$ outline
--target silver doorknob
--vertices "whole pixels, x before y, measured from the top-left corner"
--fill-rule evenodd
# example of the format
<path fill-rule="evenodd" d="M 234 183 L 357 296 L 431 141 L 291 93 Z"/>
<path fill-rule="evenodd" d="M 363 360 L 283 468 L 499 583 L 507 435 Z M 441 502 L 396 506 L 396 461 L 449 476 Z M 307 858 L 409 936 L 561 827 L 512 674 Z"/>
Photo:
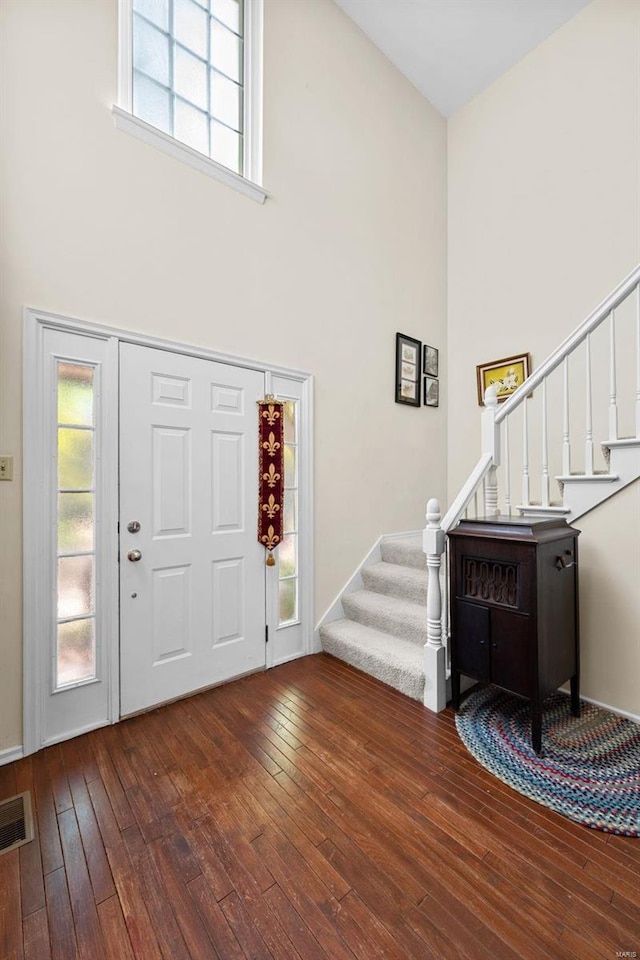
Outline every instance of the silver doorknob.
<path fill-rule="evenodd" d="M 140 550 L 135 549 L 128 552 L 127 556 L 130 562 L 137 562 L 142 558 L 142 554 Z"/>
<path fill-rule="evenodd" d="M 136 520 L 132 520 L 127 524 L 127 528 L 128 532 L 132 533 L 136 533 L 140 531 L 141 527 L 140 523 Z"/>

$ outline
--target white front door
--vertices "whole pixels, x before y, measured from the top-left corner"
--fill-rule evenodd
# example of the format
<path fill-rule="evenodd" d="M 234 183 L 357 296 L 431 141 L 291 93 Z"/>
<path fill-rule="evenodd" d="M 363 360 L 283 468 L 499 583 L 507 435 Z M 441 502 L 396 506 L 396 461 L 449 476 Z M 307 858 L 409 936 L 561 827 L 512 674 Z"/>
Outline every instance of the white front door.
<path fill-rule="evenodd" d="M 121 715 L 126 715 L 265 666 L 265 556 L 256 536 L 258 483 L 257 419 L 256 401 L 264 396 L 264 374 L 258 371 L 139 345 L 120 343 L 120 489 Z"/>

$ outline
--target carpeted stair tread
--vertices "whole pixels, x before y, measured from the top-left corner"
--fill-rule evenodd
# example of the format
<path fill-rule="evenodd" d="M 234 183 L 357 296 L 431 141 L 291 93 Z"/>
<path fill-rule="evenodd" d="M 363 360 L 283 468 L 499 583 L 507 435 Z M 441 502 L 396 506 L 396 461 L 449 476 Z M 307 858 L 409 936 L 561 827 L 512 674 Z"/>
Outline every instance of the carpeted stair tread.
<path fill-rule="evenodd" d="M 424 689 L 423 648 L 416 644 L 379 631 L 349 619 L 341 619 L 322 626 L 320 632 L 323 648 L 326 652 L 341 659 L 412 698 L 422 702 Z"/>
<path fill-rule="evenodd" d="M 426 570 L 383 561 L 363 568 L 362 573 L 363 584 L 366 590 L 373 591 L 383 594 L 407 600 L 414 603 L 426 605 L 427 595 L 427 579 Z"/>
<path fill-rule="evenodd" d="M 419 604 L 403 599 L 367 590 L 362 590 L 343 596 L 342 603 L 347 617 L 373 629 L 416 644 L 424 645 L 427 640 L 427 625 L 426 608 L 423 604 Z"/>
<path fill-rule="evenodd" d="M 382 559 L 386 562 L 418 569 L 426 570 L 426 557 L 423 551 L 422 534 L 393 538 L 382 541 L 381 548 Z"/>

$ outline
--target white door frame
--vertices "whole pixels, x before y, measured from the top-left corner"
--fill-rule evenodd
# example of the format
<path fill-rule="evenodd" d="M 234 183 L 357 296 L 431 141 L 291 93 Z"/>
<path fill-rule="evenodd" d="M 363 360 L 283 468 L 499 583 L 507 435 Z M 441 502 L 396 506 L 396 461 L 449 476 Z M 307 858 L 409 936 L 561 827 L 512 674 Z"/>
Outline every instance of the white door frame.
<path fill-rule="evenodd" d="M 121 341 L 256 370 L 264 373 L 268 384 L 270 375 L 298 381 L 302 386 L 302 400 L 300 408 L 300 476 L 306 490 L 305 502 L 300 505 L 300 527 L 306 531 L 299 557 L 300 578 L 305 584 L 299 611 L 303 629 L 302 656 L 313 651 L 313 376 L 308 373 L 107 326 L 83 321 L 25 307 L 24 317 L 23 420 L 23 518 L 23 756 L 42 748 L 42 659 L 36 639 L 50 632 L 50 585 L 52 576 L 45 526 L 43 485 L 48 475 L 44 458 L 46 432 L 43 367 L 45 330 L 50 329 L 101 339 L 107 343 L 109 361 L 105 366 L 104 403 L 113 411 L 118 411 L 118 348 Z M 105 669 L 109 684 L 109 723 L 119 720 L 119 600 L 117 552 L 118 548 L 118 417 L 108 417 L 104 432 L 104 454 L 109 464 L 103 475 L 105 490 L 102 522 L 105 557 L 112 558 L 101 599 L 105 617 L 104 636 L 111 637 Z M 271 641 L 266 652 L 267 668 L 291 657 L 279 657 Z"/>

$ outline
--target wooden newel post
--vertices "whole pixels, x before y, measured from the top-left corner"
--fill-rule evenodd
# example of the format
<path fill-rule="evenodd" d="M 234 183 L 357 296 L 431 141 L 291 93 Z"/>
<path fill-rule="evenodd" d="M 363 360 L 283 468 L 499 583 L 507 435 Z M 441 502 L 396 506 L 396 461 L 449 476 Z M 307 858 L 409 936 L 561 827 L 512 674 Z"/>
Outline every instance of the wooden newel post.
<path fill-rule="evenodd" d="M 446 650 L 442 642 L 442 597 L 440 583 L 440 571 L 441 561 L 444 550 L 444 532 L 440 524 L 441 518 L 440 504 L 435 498 L 428 501 L 426 516 L 427 524 L 423 534 L 423 548 L 427 559 L 428 581 L 427 612 L 427 642 L 424 648 L 425 682 L 424 703 L 429 709 L 438 712 L 446 707 Z"/>

